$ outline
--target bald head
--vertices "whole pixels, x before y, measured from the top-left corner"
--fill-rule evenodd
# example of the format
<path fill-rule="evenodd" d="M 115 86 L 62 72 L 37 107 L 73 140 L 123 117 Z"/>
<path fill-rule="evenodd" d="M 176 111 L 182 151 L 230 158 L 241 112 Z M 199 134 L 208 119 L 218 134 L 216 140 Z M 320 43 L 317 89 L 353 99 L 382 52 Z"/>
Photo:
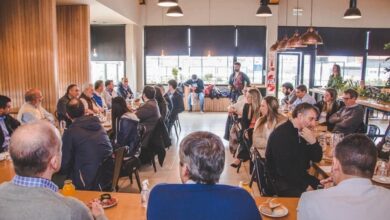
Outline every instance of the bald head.
<path fill-rule="evenodd" d="M 42 97 L 42 92 L 37 88 L 33 88 L 29 90 L 25 93 L 25 101 L 30 103 L 34 105 L 37 104 L 41 103 L 43 96 Z"/>
<path fill-rule="evenodd" d="M 9 149 L 11 158 L 12 158 L 16 174 L 23 176 L 38 176 L 47 170 L 48 164 L 53 157 L 57 155 L 61 155 L 61 146 L 62 144 L 58 130 L 51 124 L 45 121 L 37 121 L 19 127 L 13 134 L 10 141 L 10 145 Z"/>

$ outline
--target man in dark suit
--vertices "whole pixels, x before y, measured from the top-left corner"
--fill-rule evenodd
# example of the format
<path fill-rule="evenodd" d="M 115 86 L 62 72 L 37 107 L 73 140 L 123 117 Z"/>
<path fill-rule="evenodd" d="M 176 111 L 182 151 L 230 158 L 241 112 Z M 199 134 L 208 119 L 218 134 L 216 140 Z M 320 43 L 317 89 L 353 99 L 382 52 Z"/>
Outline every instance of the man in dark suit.
<path fill-rule="evenodd" d="M 209 132 L 194 132 L 185 137 L 181 143 L 179 152 L 180 164 L 180 175 L 181 179 L 184 184 L 161 184 L 154 187 L 150 194 L 147 212 L 147 220 L 164 219 L 177 220 L 181 219 L 192 220 L 198 219 L 207 220 L 221 219 L 228 220 L 238 219 L 253 220 L 257 220 L 261 219 L 259 212 L 253 199 L 245 190 L 237 187 L 217 184 L 224 167 L 225 157 L 225 151 L 224 146 L 220 138 L 214 134 Z"/>
<path fill-rule="evenodd" d="M 185 108 L 184 109 L 183 95 L 178 91 L 177 90 L 177 84 L 176 80 L 169 80 L 168 83 L 168 90 L 167 94 L 169 95 L 172 105 L 173 106 L 169 106 L 171 112 L 169 116 L 168 123 L 168 131 L 170 135 L 171 130 L 175 120 L 178 118 L 179 113 L 183 112 Z"/>
<path fill-rule="evenodd" d="M 20 122 L 15 119 L 11 116 L 9 114 L 11 106 L 11 100 L 10 98 L 6 96 L 0 95 L 0 153 L 7 150 L 9 145 L 10 139 L 12 134 L 17 127 L 20 126 Z"/>

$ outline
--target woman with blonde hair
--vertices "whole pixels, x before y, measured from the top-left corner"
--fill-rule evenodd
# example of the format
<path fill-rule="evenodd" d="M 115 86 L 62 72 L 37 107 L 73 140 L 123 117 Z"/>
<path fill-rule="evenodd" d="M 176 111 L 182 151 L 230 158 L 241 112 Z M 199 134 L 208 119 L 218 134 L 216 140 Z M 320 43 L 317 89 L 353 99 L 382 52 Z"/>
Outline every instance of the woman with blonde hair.
<path fill-rule="evenodd" d="M 265 152 L 268 139 L 273 130 L 286 121 L 287 121 L 287 117 L 286 117 L 279 113 L 279 104 L 277 98 L 270 96 L 266 96 L 262 101 L 260 107 L 260 112 L 261 116 L 256 122 L 253 133 L 252 142 L 253 142 L 252 147 L 256 148 L 259 152 L 262 157 L 265 158 Z"/>
<path fill-rule="evenodd" d="M 246 143 L 242 140 L 238 149 L 237 150 L 237 156 L 235 160 L 231 165 L 232 167 L 236 168 L 240 167 L 242 161 L 246 161 L 250 159 L 250 153 L 248 147 L 252 146 L 251 145 L 251 137 L 253 129 L 257 120 L 260 116 L 260 104 L 262 99 L 260 91 L 256 88 L 252 88 L 247 91 L 246 97 L 246 103 L 243 108 L 242 116 L 241 121 L 241 133 L 248 132 L 246 136 L 250 137 L 249 138 Z M 240 136 L 243 137 L 243 135 Z"/>

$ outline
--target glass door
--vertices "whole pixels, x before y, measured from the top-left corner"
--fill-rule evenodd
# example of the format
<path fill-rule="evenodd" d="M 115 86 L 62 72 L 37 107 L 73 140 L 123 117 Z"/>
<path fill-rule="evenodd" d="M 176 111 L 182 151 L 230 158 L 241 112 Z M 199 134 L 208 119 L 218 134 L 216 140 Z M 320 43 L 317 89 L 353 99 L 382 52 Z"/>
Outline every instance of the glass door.
<path fill-rule="evenodd" d="M 285 97 L 282 93 L 282 85 L 287 82 L 293 83 L 294 87 L 296 87 L 301 81 L 300 75 L 301 65 L 301 53 L 279 53 L 277 57 L 278 57 L 277 64 L 277 78 L 278 88 L 277 97 Z"/>

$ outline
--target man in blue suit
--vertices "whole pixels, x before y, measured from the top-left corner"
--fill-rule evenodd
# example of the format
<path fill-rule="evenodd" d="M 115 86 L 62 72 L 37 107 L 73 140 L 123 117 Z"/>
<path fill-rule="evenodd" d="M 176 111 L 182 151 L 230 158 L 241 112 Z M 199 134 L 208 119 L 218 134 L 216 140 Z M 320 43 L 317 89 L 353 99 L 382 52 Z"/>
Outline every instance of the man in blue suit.
<path fill-rule="evenodd" d="M 257 220 L 261 219 L 259 212 L 253 199 L 246 191 L 240 188 L 231 186 L 217 184 L 224 167 L 225 157 L 225 151 L 224 146 L 220 138 L 214 134 L 209 132 L 193 132 L 183 139 L 180 145 L 180 176 L 183 184 L 160 184 L 155 186 L 150 193 L 147 215 L 147 220 L 164 219 L 177 220 L 181 219 L 190 220 L 213 220 L 217 219 L 232 220 L 244 219 L 247 220 Z"/>

